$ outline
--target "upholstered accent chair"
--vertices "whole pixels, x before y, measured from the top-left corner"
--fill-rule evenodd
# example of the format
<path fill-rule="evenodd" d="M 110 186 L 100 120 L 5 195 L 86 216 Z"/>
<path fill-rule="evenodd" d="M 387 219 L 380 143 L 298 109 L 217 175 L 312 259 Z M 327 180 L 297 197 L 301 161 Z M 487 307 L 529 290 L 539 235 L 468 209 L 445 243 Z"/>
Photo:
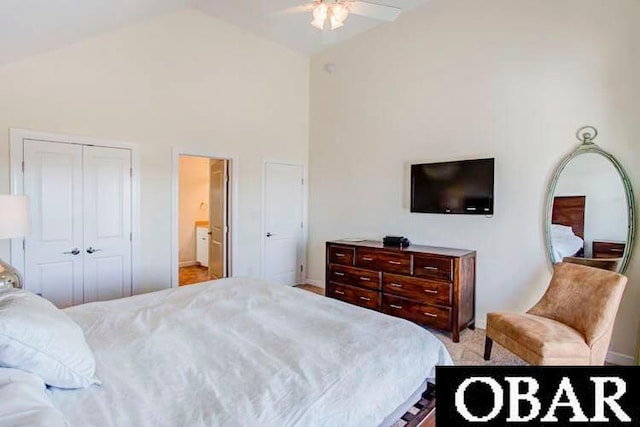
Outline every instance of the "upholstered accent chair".
<path fill-rule="evenodd" d="M 560 263 L 555 265 L 552 280 L 546 292 L 538 303 L 526 313 L 496 312 L 488 313 L 484 359 L 489 361 L 493 342 L 498 343 L 532 365 L 603 365 L 608 349 L 618 308 L 627 282 L 627 278 L 615 272 L 571 263 Z"/>

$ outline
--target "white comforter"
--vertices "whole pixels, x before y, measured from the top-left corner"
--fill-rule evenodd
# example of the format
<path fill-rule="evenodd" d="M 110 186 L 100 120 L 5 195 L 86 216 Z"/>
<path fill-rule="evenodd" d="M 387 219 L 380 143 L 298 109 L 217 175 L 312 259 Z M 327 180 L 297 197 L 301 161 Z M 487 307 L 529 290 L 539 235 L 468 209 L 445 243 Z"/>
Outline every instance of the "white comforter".
<path fill-rule="evenodd" d="M 300 290 L 244 279 L 227 279 L 201 285 L 143 295 L 117 301 L 89 304 L 65 310 L 83 329 L 96 358 L 98 376 L 103 385 L 75 391 L 51 390 L 51 398 L 73 426 L 272 426 L 377 426 L 412 394 L 428 376 L 433 377 L 435 364 L 452 364 L 445 347 L 430 333 L 411 323 Z"/>

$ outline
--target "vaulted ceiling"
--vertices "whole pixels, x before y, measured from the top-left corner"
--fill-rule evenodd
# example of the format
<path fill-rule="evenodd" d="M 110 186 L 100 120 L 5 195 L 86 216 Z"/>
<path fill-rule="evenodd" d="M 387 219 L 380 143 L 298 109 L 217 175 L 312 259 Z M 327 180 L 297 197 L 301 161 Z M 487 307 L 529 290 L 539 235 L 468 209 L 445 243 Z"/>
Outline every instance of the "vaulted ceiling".
<path fill-rule="evenodd" d="M 310 25 L 311 15 L 307 12 L 293 14 L 280 12 L 312 1 L 301 0 L 0 0 L 0 64 L 4 64 L 35 54 L 120 28 L 182 7 L 193 7 L 298 51 L 309 54 L 316 53 L 327 47 L 327 43 L 338 43 L 384 23 L 375 20 L 354 15 L 350 15 L 345 26 L 335 31 L 329 38 Z M 405 12 L 429 0 L 372 0 L 371 2 L 400 8 Z"/>

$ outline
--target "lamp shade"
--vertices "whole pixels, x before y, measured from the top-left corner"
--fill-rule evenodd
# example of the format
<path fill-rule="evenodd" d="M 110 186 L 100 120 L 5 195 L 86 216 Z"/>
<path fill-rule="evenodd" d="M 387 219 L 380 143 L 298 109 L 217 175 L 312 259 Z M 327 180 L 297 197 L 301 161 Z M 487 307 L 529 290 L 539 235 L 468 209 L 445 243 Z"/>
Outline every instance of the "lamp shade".
<path fill-rule="evenodd" d="M 28 200 L 26 196 L 0 195 L 0 239 L 9 239 L 27 236 L 30 230 L 29 211 Z"/>

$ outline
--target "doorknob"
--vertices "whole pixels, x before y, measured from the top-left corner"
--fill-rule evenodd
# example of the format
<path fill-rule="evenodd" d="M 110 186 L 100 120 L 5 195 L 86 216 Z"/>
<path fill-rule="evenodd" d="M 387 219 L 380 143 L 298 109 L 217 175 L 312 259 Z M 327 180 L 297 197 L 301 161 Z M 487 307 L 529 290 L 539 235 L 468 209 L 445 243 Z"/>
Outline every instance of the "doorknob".
<path fill-rule="evenodd" d="M 64 252 L 63 253 L 63 254 L 68 255 L 73 255 L 75 256 L 80 254 L 80 250 L 78 248 L 74 248 L 72 251 Z"/>
<path fill-rule="evenodd" d="M 268 232 L 266 235 L 266 237 L 271 237 L 274 235 L 272 233 Z"/>
<path fill-rule="evenodd" d="M 95 249 L 92 247 L 90 247 L 87 249 L 87 253 L 92 254 L 96 252 L 99 252 L 103 250 L 101 249 Z"/>

